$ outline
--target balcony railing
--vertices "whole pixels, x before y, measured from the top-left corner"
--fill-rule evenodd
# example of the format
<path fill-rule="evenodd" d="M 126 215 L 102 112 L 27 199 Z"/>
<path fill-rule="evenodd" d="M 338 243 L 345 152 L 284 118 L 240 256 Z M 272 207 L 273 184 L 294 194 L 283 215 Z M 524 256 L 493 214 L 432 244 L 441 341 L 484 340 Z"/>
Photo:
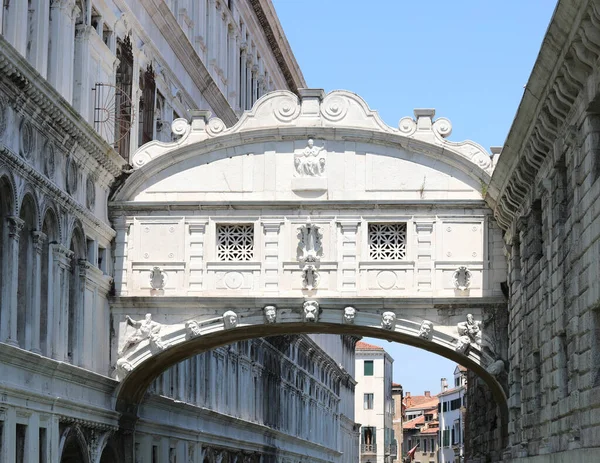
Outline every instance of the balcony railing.
<path fill-rule="evenodd" d="M 395 445 L 390 445 L 385 447 L 385 455 L 397 455 L 397 446 Z"/>
<path fill-rule="evenodd" d="M 361 453 L 366 454 L 364 453 L 375 454 L 377 453 L 377 448 L 376 444 L 362 444 Z"/>

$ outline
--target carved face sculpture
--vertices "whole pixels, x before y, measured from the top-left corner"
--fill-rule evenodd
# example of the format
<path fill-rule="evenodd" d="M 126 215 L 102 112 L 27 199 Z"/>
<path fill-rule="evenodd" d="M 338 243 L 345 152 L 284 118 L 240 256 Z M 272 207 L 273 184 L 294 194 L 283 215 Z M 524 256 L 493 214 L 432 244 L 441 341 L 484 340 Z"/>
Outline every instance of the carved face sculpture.
<path fill-rule="evenodd" d="M 424 320 L 421 325 L 420 327 L 419 334 L 418 332 L 419 337 L 429 340 L 431 340 L 433 335 L 433 323 L 427 320 Z"/>
<path fill-rule="evenodd" d="M 396 316 L 394 312 L 384 312 L 382 315 L 382 327 L 385 329 L 391 330 L 394 326 L 396 318 Z"/>
<path fill-rule="evenodd" d="M 190 336 L 199 336 L 201 333 L 199 324 L 195 320 L 191 320 L 186 323 L 186 328 L 189 335 Z"/>
<path fill-rule="evenodd" d="M 457 344 L 455 350 L 460 353 L 465 353 L 468 348 L 470 345 L 470 338 L 467 336 L 460 336 L 457 340 Z"/>
<path fill-rule="evenodd" d="M 470 326 L 471 325 L 474 323 L 474 319 L 472 314 L 467 314 L 467 322 Z"/>
<path fill-rule="evenodd" d="M 309 322 L 316 322 L 318 318 L 319 310 L 319 304 L 315 301 L 305 301 L 303 305 L 304 313 L 304 321 Z"/>
<path fill-rule="evenodd" d="M 313 139 L 308 139 L 308 147 L 311 148 L 313 147 L 314 143 Z"/>
<path fill-rule="evenodd" d="M 276 319 L 276 307 L 271 305 L 263 307 L 265 319 L 267 323 L 275 323 Z"/>
<path fill-rule="evenodd" d="M 349 306 L 344 308 L 344 322 L 348 324 L 350 324 L 354 323 L 355 316 L 356 314 L 356 309 L 353 307 Z"/>
<path fill-rule="evenodd" d="M 236 327 L 238 323 L 238 317 L 236 313 L 232 311 L 228 311 L 224 313 L 223 318 L 225 329 L 228 329 Z"/>

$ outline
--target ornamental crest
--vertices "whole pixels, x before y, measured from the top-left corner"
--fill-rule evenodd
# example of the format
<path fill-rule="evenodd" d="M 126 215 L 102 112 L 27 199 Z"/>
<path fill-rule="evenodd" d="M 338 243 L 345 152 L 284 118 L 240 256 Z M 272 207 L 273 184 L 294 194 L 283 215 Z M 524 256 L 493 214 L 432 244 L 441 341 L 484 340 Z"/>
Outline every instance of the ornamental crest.
<path fill-rule="evenodd" d="M 315 147 L 313 139 L 308 139 L 307 146 L 302 152 L 295 154 L 294 163 L 296 171 L 299 177 L 320 177 L 324 175 L 325 169 L 325 151 L 324 147 Z"/>

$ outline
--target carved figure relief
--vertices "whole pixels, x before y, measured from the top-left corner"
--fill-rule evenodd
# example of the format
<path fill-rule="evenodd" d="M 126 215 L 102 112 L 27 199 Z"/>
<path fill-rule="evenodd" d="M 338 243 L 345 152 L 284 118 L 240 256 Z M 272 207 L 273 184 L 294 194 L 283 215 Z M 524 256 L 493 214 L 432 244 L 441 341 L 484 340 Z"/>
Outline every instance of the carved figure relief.
<path fill-rule="evenodd" d="M 459 337 L 457 341 L 456 351 L 463 353 L 467 351 L 468 347 L 472 346 L 476 348 L 480 348 L 482 338 L 481 323 L 480 321 L 475 321 L 472 314 L 467 314 L 467 321 L 458 323 L 457 328 Z"/>
<path fill-rule="evenodd" d="M 86 206 L 92 211 L 95 205 L 96 195 L 95 183 L 92 175 L 88 175 L 86 182 Z"/>
<path fill-rule="evenodd" d="M 33 131 L 31 124 L 27 121 L 22 121 L 20 128 L 20 155 L 29 160 L 32 158 L 34 140 Z"/>
<path fill-rule="evenodd" d="M 189 320 L 191 321 L 186 322 L 186 331 L 187 337 L 188 339 L 196 337 L 201 335 L 200 326 L 198 322 L 194 320 Z"/>
<path fill-rule="evenodd" d="M 353 307 L 349 306 L 344 308 L 344 314 L 343 319 L 344 323 L 349 324 L 353 324 L 355 319 L 356 313 L 356 309 Z"/>
<path fill-rule="evenodd" d="M 8 105 L 7 105 L 5 100 L 4 99 L 0 99 L 0 138 L 3 136 L 6 131 L 7 126 L 8 112 Z"/>
<path fill-rule="evenodd" d="M 150 273 L 150 285 L 153 290 L 163 290 L 165 286 L 165 273 L 156 265 Z"/>
<path fill-rule="evenodd" d="M 159 333 L 162 327 L 160 323 L 153 321 L 150 313 L 145 315 L 144 320 L 135 321 L 130 317 L 126 315 L 127 324 L 137 329 L 135 332 L 127 338 L 119 354 L 121 355 L 130 348 L 135 346 L 144 340 L 148 339 L 158 347 L 163 344 L 160 341 Z"/>
<path fill-rule="evenodd" d="M 389 311 L 382 313 L 382 328 L 389 330 L 391 330 L 394 328 L 396 320 L 396 314 L 393 312 Z"/>
<path fill-rule="evenodd" d="M 238 315 L 233 311 L 229 310 L 224 313 L 223 316 L 224 327 L 225 329 L 229 329 L 237 327 L 238 323 Z"/>
<path fill-rule="evenodd" d="M 433 337 L 433 324 L 432 322 L 427 320 L 423 320 L 420 327 L 418 335 L 421 338 L 431 341 Z"/>
<path fill-rule="evenodd" d="M 310 290 L 316 289 L 319 286 L 320 276 L 317 266 L 323 253 L 322 244 L 322 240 L 323 236 L 320 227 L 311 223 L 309 217 L 306 224 L 298 228 L 298 236 L 299 240 L 298 249 L 298 261 L 305 264 L 302 271 L 303 283 L 303 288 Z"/>
<path fill-rule="evenodd" d="M 314 322 L 318 321 L 319 313 L 319 305 L 317 301 L 310 300 L 303 303 L 303 309 L 304 313 L 303 316 L 304 322 Z"/>
<path fill-rule="evenodd" d="M 460 266 L 454 271 L 452 278 L 453 283 L 456 289 L 463 291 L 467 290 L 471 284 L 472 274 L 469 269 L 465 266 Z"/>
<path fill-rule="evenodd" d="M 52 142 L 47 142 L 44 148 L 43 155 L 43 163 L 44 173 L 48 179 L 52 180 L 54 179 L 55 165 L 55 150 L 54 146 Z"/>
<path fill-rule="evenodd" d="M 66 184 L 67 192 L 72 195 L 76 194 L 78 183 L 78 170 L 77 166 L 75 162 L 72 158 L 67 158 L 66 177 Z"/>
<path fill-rule="evenodd" d="M 263 310 L 266 323 L 274 323 L 276 322 L 277 312 L 276 307 L 272 305 L 266 305 Z"/>
<path fill-rule="evenodd" d="M 294 163 L 297 174 L 301 177 L 320 177 L 324 175 L 325 169 L 325 154 L 324 147 L 318 147 L 314 146 L 314 142 L 312 139 L 308 139 L 307 146 L 301 153 L 295 155 Z"/>
<path fill-rule="evenodd" d="M 122 381 L 133 369 L 133 367 L 130 362 L 129 362 L 124 358 L 119 358 L 121 359 L 117 360 L 116 367 L 116 378 L 118 381 Z"/>

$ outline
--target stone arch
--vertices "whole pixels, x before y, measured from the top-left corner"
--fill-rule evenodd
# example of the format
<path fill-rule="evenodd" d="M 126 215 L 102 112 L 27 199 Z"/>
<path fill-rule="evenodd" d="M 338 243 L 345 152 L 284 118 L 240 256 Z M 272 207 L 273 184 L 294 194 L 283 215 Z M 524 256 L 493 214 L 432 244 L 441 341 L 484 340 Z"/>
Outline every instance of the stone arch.
<path fill-rule="evenodd" d="M 18 196 L 15 182 L 11 172 L 3 166 L 0 166 L 0 188 L 2 193 L 0 196 L 0 207 L 2 207 L 2 211 L 8 216 L 16 215 L 18 210 L 17 201 Z"/>
<path fill-rule="evenodd" d="M 46 204 L 42 221 L 42 228 L 41 228 L 43 239 L 41 244 L 40 295 L 39 336 L 40 349 L 43 355 L 51 355 L 51 343 L 48 336 L 52 333 L 52 323 L 54 311 L 53 291 L 55 274 L 54 263 L 54 248 L 61 242 L 60 229 L 60 223 L 56 212 L 52 204 Z"/>
<path fill-rule="evenodd" d="M 7 171 L 4 167 L 0 166 L 0 270 L 3 275 L 8 275 L 8 269 L 10 256 L 9 247 L 9 228 L 8 218 L 14 216 L 16 208 L 16 188 L 11 173 Z M 4 302 L 9 298 L 8 290 L 11 286 L 7 284 L 0 288 L 0 307 L 5 308 L 8 304 Z M 1 310 L 0 315 L 0 325 L 3 333 L 8 320 L 8 314 Z M 3 335 L 2 341 L 5 340 Z"/>
<path fill-rule="evenodd" d="M 25 183 L 21 188 L 20 196 L 19 200 L 17 204 L 17 213 L 20 214 L 22 208 L 26 201 L 31 201 L 31 204 L 35 213 L 36 222 L 35 223 L 36 230 L 41 228 L 40 203 L 38 195 L 34 189 L 29 183 Z"/>
<path fill-rule="evenodd" d="M 60 463 L 91 463 L 88 450 L 88 446 L 84 434 L 78 426 L 68 426 L 63 432 L 61 436 L 59 447 Z"/>
<path fill-rule="evenodd" d="M 71 232 L 69 242 L 69 250 L 71 253 L 71 260 L 69 280 L 69 294 L 67 316 L 67 357 L 73 364 L 78 364 L 80 351 L 78 347 L 82 340 L 80 337 L 82 333 L 83 317 L 84 289 L 84 283 L 80 273 L 80 263 L 86 259 L 86 243 L 83 228 L 78 220 L 76 220 Z"/>
<path fill-rule="evenodd" d="M 94 463 L 113 463 L 123 461 L 120 454 L 118 450 L 118 446 L 114 441 L 113 436 L 111 432 L 104 435 L 99 445 L 98 459 Z"/>
<path fill-rule="evenodd" d="M 199 331 L 191 336 L 183 323 L 177 327 L 163 326 L 154 340 L 144 341 L 131 352 L 125 352 L 116 365 L 121 382 L 117 390 L 117 410 L 125 415 L 137 412 L 137 408 L 147 389 L 155 378 L 168 368 L 194 355 L 231 343 L 264 336 L 315 333 L 352 335 L 378 338 L 410 345 L 435 353 L 469 368 L 487 384 L 495 398 L 501 423 L 503 436 L 507 436 L 508 410 L 505 391 L 494 374 L 486 369 L 493 361 L 483 350 L 472 345 L 463 353 L 457 350 L 457 340 L 445 330 L 433 329 L 431 340 L 419 336 L 420 322 L 399 317 L 393 329 L 386 329 L 381 326 L 381 313 L 362 311 L 358 313 L 353 324 L 343 323 L 341 307 L 321 309 L 319 321 L 310 323 L 303 322 L 301 315 L 292 310 L 282 313 L 278 323 L 264 323 L 262 309 L 239 311 L 240 322 L 236 327 L 225 329 L 222 317 L 211 318 L 199 323 Z"/>

